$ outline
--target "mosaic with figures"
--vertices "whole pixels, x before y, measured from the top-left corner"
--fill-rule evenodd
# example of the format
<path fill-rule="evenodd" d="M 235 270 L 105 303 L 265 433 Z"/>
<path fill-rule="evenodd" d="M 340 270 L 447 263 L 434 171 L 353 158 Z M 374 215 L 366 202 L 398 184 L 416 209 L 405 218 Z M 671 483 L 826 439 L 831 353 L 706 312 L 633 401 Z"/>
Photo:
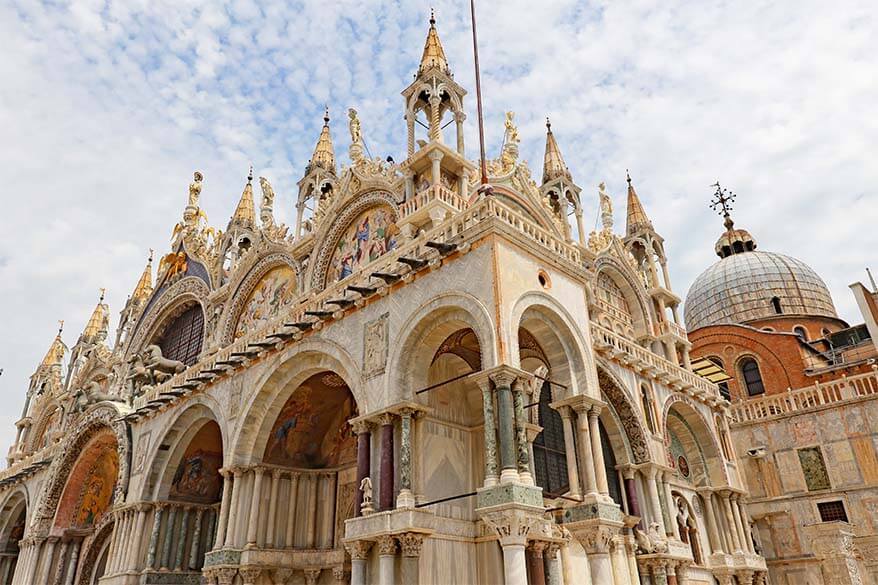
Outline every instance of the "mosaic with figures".
<path fill-rule="evenodd" d="M 204 425 L 193 438 L 186 450 L 173 478 L 169 495 L 170 499 L 209 503 L 215 502 L 219 500 L 222 484 L 222 478 L 218 471 L 222 466 L 222 446 L 219 428 L 216 423 L 212 422 Z"/>
<path fill-rule="evenodd" d="M 329 265 L 329 270 L 327 282 L 342 280 L 354 272 L 361 266 L 373 261 L 388 251 L 394 249 L 398 243 L 399 229 L 394 222 L 392 212 L 389 208 L 381 206 L 369 209 L 358 216 L 343 233 L 334 249 Z"/>
<path fill-rule="evenodd" d="M 282 310 L 292 303 L 296 295 L 296 272 L 286 264 L 275 268 L 266 273 L 250 294 L 239 317 L 235 330 L 235 339 L 239 338 L 257 329 L 272 319 Z"/>

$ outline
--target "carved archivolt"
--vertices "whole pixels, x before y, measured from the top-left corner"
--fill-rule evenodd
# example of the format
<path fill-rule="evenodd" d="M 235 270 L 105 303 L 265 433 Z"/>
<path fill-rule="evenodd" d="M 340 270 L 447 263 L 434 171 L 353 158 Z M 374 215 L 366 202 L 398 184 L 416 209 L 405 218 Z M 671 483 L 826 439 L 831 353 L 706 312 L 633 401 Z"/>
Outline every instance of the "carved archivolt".
<path fill-rule="evenodd" d="M 339 239 L 352 221 L 363 212 L 373 207 L 384 205 L 391 208 L 394 223 L 398 219 L 398 206 L 393 195 L 389 191 L 382 191 L 369 192 L 358 196 L 341 212 L 322 237 L 320 247 L 311 266 L 311 287 L 316 290 L 322 290 L 325 286 L 328 266 Z"/>
<path fill-rule="evenodd" d="M 161 297 L 155 300 L 148 312 L 141 319 L 136 327 L 134 334 L 130 337 L 124 353 L 125 356 L 138 352 L 156 335 L 158 327 L 167 322 L 167 318 L 174 309 L 183 309 L 187 301 L 195 301 L 202 305 L 210 292 L 204 281 L 199 278 L 189 276 L 175 283 L 162 293 Z M 205 317 L 205 327 L 207 322 Z"/>
<path fill-rule="evenodd" d="M 300 289 L 300 265 L 287 253 L 271 253 L 255 262 L 251 267 L 234 287 L 235 292 L 232 301 L 226 306 L 221 337 L 223 345 L 232 343 L 234 339 L 235 328 L 246 303 L 254 289 L 259 285 L 263 277 L 269 272 L 279 266 L 288 265 L 297 275 L 296 289 Z"/>
<path fill-rule="evenodd" d="M 90 583 L 101 551 L 104 545 L 111 536 L 114 523 L 111 519 L 115 516 L 111 513 L 104 514 L 104 520 L 95 530 L 92 535 L 83 542 L 83 550 L 81 554 L 81 560 L 79 564 L 79 573 L 78 584 L 85 585 Z"/>
<path fill-rule="evenodd" d="M 621 421 L 632 451 L 632 455 L 635 463 L 644 463 L 650 461 L 650 454 L 645 432 L 642 426 L 637 412 L 633 407 L 621 387 L 604 368 L 598 367 L 598 374 L 599 385 L 602 393 L 615 411 Z"/>
<path fill-rule="evenodd" d="M 114 497 L 114 505 L 122 503 L 127 492 L 130 470 L 131 449 L 128 425 L 119 419 L 120 412 L 110 405 L 103 405 L 83 414 L 77 425 L 69 434 L 70 439 L 64 444 L 61 453 L 54 458 L 47 472 L 47 481 L 38 501 L 32 521 L 30 533 L 35 536 L 47 536 L 69 475 L 88 441 L 102 430 L 108 429 L 115 435 L 119 465 L 119 476 L 116 483 Z"/>
<path fill-rule="evenodd" d="M 670 443 L 668 428 L 668 421 L 670 410 L 675 404 L 682 403 L 688 406 L 694 415 L 698 418 L 698 422 L 709 439 L 712 456 L 721 459 L 722 450 L 716 434 L 708 421 L 702 414 L 699 409 L 699 404 L 689 397 L 682 394 L 674 394 L 669 397 L 665 403 L 662 414 L 662 427 L 664 431 L 666 445 Z M 691 425 L 681 413 L 680 416 L 686 423 L 693 435 L 699 442 L 699 449 L 704 448 L 700 443 L 700 433 L 696 433 L 691 427 Z M 727 475 L 723 466 L 722 474 L 725 478 Z"/>

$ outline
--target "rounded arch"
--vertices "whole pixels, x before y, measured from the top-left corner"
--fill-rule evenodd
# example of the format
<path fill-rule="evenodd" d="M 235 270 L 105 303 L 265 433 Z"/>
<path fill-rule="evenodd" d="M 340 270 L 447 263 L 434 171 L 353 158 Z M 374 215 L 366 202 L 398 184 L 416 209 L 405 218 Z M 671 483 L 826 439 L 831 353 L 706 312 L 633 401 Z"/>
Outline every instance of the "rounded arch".
<path fill-rule="evenodd" d="M 111 505 L 122 503 L 126 497 L 130 475 L 131 454 L 130 429 L 127 424 L 119 418 L 121 413 L 113 406 L 105 403 L 97 406 L 83 414 L 77 425 L 69 435 L 73 438 L 65 444 L 63 450 L 53 460 L 47 471 L 47 478 L 38 502 L 35 507 L 30 526 L 34 536 L 47 536 L 49 532 L 64 489 L 71 472 L 86 445 L 99 433 L 109 430 L 115 436 L 119 470 Z"/>
<path fill-rule="evenodd" d="M 204 425 L 210 422 L 216 423 L 219 429 L 224 456 L 229 441 L 227 426 L 219 403 L 209 395 L 202 394 L 192 398 L 184 409 L 161 429 L 156 441 L 149 446 L 152 454 L 144 468 L 147 473 L 140 490 L 140 500 L 156 501 L 167 497 L 175 470 L 183 459 L 187 446 Z"/>
<path fill-rule="evenodd" d="M 492 319 L 486 306 L 473 296 L 461 293 L 445 293 L 432 299 L 415 310 L 402 326 L 399 335 L 394 337 L 403 341 L 393 347 L 388 360 L 388 371 L 386 391 L 390 401 L 414 399 L 413 392 L 428 385 L 428 370 L 438 347 L 450 334 L 463 328 L 473 329 L 480 347 L 482 369 L 489 369 L 497 364 L 496 341 Z"/>
<path fill-rule="evenodd" d="M 244 422 L 229 444 L 225 458 L 228 465 L 260 463 L 277 413 L 305 380 L 320 372 L 330 371 L 338 375 L 348 387 L 360 412 L 367 412 L 369 407 L 367 399 L 361 388 L 361 373 L 355 361 L 345 349 L 336 343 L 323 339 L 309 338 L 289 348 L 274 359 L 278 366 L 271 369 L 253 386 L 260 390 L 252 393 L 250 401 L 241 408 L 238 416 L 243 418 Z"/>
<path fill-rule="evenodd" d="M 549 367 L 552 372 L 553 380 L 567 386 L 567 396 L 582 393 L 580 390 L 589 387 L 587 373 L 593 364 L 590 352 L 585 351 L 586 343 L 574 318 L 555 298 L 542 291 L 531 291 L 522 295 L 513 305 L 510 322 L 516 326 L 510 329 L 510 334 L 521 328 L 525 329 L 537 340 L 550 362 Z M 520 367 L 520 353 L 516 351 L 510 356 L 513 367 Z M 508 340 L 509 346 L 513 346 L 512 341 Z"/>
<path fill-rule="evenodd" d="M 635 338 L 652 334 L 652 313 L 650 309 L 651 304 L 647 298 L 641 282 L 633 272 L 613 255 L 605 254 L 597 259 L 595 263 L 596 282 L 601 275 L 605 275 L 619 288 L 624 297 L 629 309 L 632 319 Z"/>
<path fill-rule="evenodd" d="M 128 339 L 124 354 L 126 356 L 140 351 L 153 339 L 157 337 L 160 328 L 170 322 L 169 316 L 176 312 L 181 311 L 184 305 L 191 306 L 194 302 L 199 305 L 204 313 L 205 300 L 211 291 L 202 279 L 195 276 L 186 276 L 169 287 L 151 300 L 147 308 L 135 327 L 134 331 Z M 202 339 L 206 333 L 207 320 L 205 317 Z"/>
<path fill-rule="evenodd" d="M 30 511 L 29 498 L 26 486 L 22 485 L 6 495 L 0 510 L 0 552 L 7 553 L 18 553 L 18 542 L 24 538 L 28 523 L 28 515 Z"/>
<path fill-rule="evenodd" d="M 63 407 L 57 401 L 53 400 L 42 408 L 40 414 L 28 435 L 27 444 L 28 450 L 33 452 L 38 450 L 44 446 L 43 443 L 46 438 L 46 434 L 52 426 L 56 426 L 60 427 L 59 417 L 63 417 L 64 413 Z"/>
<path fill-rule="evenodd" d="M 635 464 L 649 462 L 651 458 L 647 435 L 643 427 L 637 410 L 628 393 L 624 390 L 625 386 L 612 371 L 610 366 L 602 359 L 598 358 L 597 372 L 599 385 L 602 396 L 618 419 L 620 435 L 624 436 L 630 449 L 630 455 Z"/>
<path fill-rule="evenodd" d="M 563 236 L 556 223 L 552 221 L 545 210 L 535 206 L 530 198 L 522 194 L 517 191 L 501 185 L 494 185 L 494 196 L 500 200 L 506 202 L 512 209 L 523 213 L 526 218 L 531 220 L 541 227 L 550 231 L 556 236 L 563 237 Z"/>
<path fill-rule="evenodd" d="M 671 459 L 671 431 L 679 438 L 683 448 L 689 456 L 697 455 L 699 459 L 694 462 L 703 464 L 703 477 L 699 477 L 697 467 L 692 461 L 688 462 L 693 471 L 690 481 L 696 485 L 722 486 L 728 484 L 728 477 L 722 452 L 716 433 L 712 429 L 710 422 L 704 417 L 693 400 L 683 395 L 675 394 L 667 399 L 663 407 L 662 422 L 668 459 Z M 671 461 L 672 467 L 677 468 L 677 462 Z"/>
<path fill-rule="evenodd" d="M 291 256 L 284 252 L 273 251 L 259 257 L 248 263 L 246 269 L 240 270 L 230 285 L 230 289 L 234 291 L 231 298 L 231 302 L 227 303 L 222 318 L 223 325 L 221 338 L 224 345 L 234 342 L 237 327 L 242 314 L 257 288 L 262 284 L 265 277 L 275 270 L 286 267 L 295 275 L 293 282 L 293 296 L 301 290 L 301 265 Z M 276 306 L 273 315 L 276 315 L 281 306 Z M 280 294 L 285 297 L 290 293 L 285 291 Z"/>
<path fill-rule="evenodd" d="M 322 290 L 327 284 L 327 274 L 332 256 L 345 231 L 363 214 L 373 209 L 388 207 L 391 211 L 391 222 L 395 224 L 399 215 L 399 209 L 395 197 L 388 191 L 381 189 L 367 191 L 357 195 L 345 206 L 333 221 L 327 222 L 327 226 L 318 234 L 317 241 L 321 242 L 310 268 L 310 279 L 311 287 L 316 290 Z"/>
<path fill-rule="evenodd" d="M 83 542 L 81 559 L 78 564 L 78 569 L 76 581 L 77 585 L 89 585 L 96 584 L 105 571 L 108 557 L 108 550 L 114 525 L 108 515 L 106 521 L 101 524 L 87 542 Z"/>

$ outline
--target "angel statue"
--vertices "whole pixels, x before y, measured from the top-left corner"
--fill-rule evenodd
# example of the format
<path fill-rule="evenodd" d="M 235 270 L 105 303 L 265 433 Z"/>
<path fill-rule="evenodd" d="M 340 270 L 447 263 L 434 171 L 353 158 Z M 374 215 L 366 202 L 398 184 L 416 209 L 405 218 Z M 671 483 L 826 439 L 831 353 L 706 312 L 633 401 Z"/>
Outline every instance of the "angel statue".
<path fill-rule="evenodd" d="M 598 187 L 599 191 L 600 206 L 602 223 L 603 227 L 607 230 L 611 230 L 613 226 L 613 207 L 611 198 L 605 191 L 606 187 L 604 182 L 601 182 Z"/>
<path fill-rule="evenodd" d="M 505 125 L 505 137 L 507 143 L 520 143 L 519 131 L 514 123 L 514 112 L 509 111 L 506 112 Z"/>
<path fill-rule="evenodd" d="M 369 476 L 365 476 L 361 482 L 359 487 L 363 494 L 363 498 L 361 506 L 361 512 L 365 515 L 371 514 L 374 510 L 372 505 L 373 503 L 373 489 L 371 480 Z"/>
<path fill-rule="evenodd" d="M 265 224 L 273 224 L 273 205 L 275 197 L 275 194 L 271 185 L 265 177 L 259 177 L 259 180 L 262 192 L 262 200 L 260 208 L 260 219 Z"/>
<path fill-rule="evenodd" d="M 195 171 L 194 176 L 194 181 L 189 186 L 189 192 L 188 205 L 191 207 L 198 207 L 199 199 L 202 187 L 203 175 L 200 171 Z"/>
<path fill-rule="evenodd" d="M 357 112 L 354 108 L 350 108 L 348 112 L 349 120 L 349 127 L 352 143 L 356 144 L 361 142 L 362 137 L 361 132 L 361 127 Z"/>

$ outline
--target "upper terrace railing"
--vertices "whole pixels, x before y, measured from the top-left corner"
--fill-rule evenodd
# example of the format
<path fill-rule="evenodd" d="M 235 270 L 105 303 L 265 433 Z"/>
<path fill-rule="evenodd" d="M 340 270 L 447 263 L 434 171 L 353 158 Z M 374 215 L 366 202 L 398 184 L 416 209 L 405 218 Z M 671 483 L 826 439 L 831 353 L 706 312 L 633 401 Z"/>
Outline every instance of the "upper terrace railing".
<path fill-rule="evenodd" d="M 814 410 L 824 406 L 851 400 L 878 395 L 878 366 L 873 366 L 873 372 L 848 377 L 844 376 L 836 380 L 824 383 L 816 382 L 814 385 L 778 394 L 768 395 L 759 398 L 736 401 L 731 408 L 732 424 L 743 424 L 773 417 Z"/>
<path fill-rule="evenodd" d="M 460 211 L 466 208 L 466 202 L 461 196 L 442 185 L 433 185 L 419 192 L 411 199 L 403 203 L 400 207 L 400 216 L 404 218 L 411 215 L 419 210 L 431 201 L 436 200 L 442 201 L 456 210 Z"/>
<path fill-rule="evenodd" d="M 619 335 L 593 322 L 591 322 L 591 330 L 595 349 L 601 353 L 607 353 L 614 359 L 630 365 L 650 376 L 659 379 L 663 378 L 668 385 L 678 385 L 682 391 L 691 390 L 694 394 L 703 398 L 712 397 L 719 397 L 717 386 L 694 373 L 639 345 L 633 341 Z"/>

